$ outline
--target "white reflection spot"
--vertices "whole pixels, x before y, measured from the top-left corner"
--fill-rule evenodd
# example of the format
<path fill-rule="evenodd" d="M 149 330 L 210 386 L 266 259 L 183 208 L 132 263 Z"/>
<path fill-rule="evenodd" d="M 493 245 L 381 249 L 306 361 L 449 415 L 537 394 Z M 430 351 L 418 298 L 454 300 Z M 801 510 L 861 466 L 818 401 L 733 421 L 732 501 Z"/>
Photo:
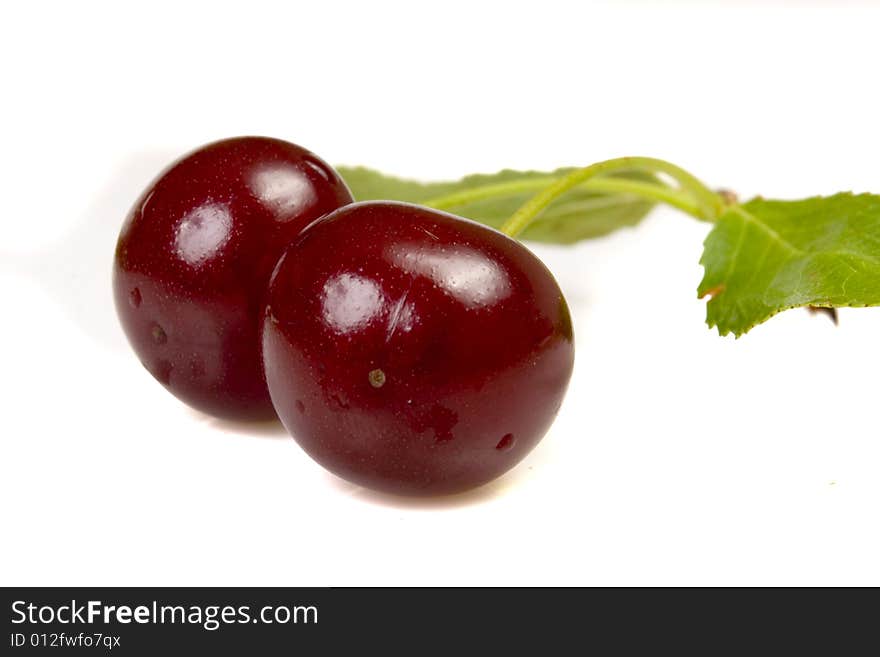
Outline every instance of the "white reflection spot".
<path fill-rule="evenodd" d="M 284 164 L 272 164 L 258 168 L 251 175 L 249 182 L 249 187 L 257 199 L 274 213 L 277 220 L 284 221 L 296 214 L 315 202 L 315 193 L 310 179 L 300 170 L 295 166 Z"/>
<path fill-rule="evenodd" d="M 464 246 L 446 247 L 410 247 L 404 246 L 390 255 L 398 266 L 408 271 L 427 277 L 462 303 L 472 308 L 489 306 L 507 297 L 511 292 L 511 286 L 506 272 L 487 256 L 479 251 Z"/>
<path fill-rule="evenodd" d="M 324 320 L 332 329 L 341 334 L 349 333 L 365 326 L 382 312 L 383 296 L 377 284 L 370 279 L 349 273 L 343 273 L 328 279 L 324 285 L 322 293 L 322 315 Z"/>
<path fill-rule="evenodd" d="M 178 256 L 191 266 L 198 267 L 217 254 L 224 245 L 229 240 L 232 223 L 230 212 L 227 206 L 221 203 L 207 203 L 192 210 L 184 216 L 176 228 L 175 239 L 175 249 Z"/>

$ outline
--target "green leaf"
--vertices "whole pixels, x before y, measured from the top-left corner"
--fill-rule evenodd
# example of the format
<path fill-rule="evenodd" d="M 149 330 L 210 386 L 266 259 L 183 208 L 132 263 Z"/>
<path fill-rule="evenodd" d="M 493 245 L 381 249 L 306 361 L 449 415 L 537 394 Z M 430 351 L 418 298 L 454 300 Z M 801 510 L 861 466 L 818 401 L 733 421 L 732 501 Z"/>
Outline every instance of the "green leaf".
<path fill-rule="evenodd" d="M 471 195 L 469 200 L 439 204 L 441 209 L 499 228 L 521 205 L 539 191 L 574 169 L 568 168 L 547 172 L 504 170 L 495 174 L 470 175 L 457 181 L 425 183 L 389 176 L 366 167 L 336 167 L 357 200 L 395 200 L 422 204 L 456 195 Z M 622 227 L 637 225 L 655 205 L 633 194 L 597 192 L 587 183 L 576 188 L 548 208 L 522 235 L 522 239 L 553 243 L 571 243 L 604 235 Z M 638 172 L 624 172 L 609 177 L 661 184 L 654 176 Z M 482 191 L 488 192 L 484 198 L 472 198 Z"/>
<path fill-rule="evenodd" d="M 833 307 L 860 307 L 880 304 L 880 195 L 843 193 L 828 197 L 817 197 L 796 201 L 778 201 L 756 198 L 740 206 L 732 206 L 721 215 L 705 242 L 701 263 L 706 270 L 698 291 L 701 296 L 711 295 L 707 308 L 707 323 L 718 328 L 721 336 L 732 332 L 738 337 L 782 310 L 802 306 Z"/>

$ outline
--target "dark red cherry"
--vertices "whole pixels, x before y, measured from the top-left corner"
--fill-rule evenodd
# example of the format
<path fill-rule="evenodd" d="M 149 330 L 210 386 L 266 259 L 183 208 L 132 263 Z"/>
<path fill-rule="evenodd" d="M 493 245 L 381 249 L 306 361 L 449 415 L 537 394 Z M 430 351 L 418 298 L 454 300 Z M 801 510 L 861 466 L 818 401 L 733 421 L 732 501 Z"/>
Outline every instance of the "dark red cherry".
<path fill-rule="evenodd" d="M 127 337 L 146 369 L 172 393 L 197 409 L 218 416 L 237 419 L 264 419 L 274 416 L 262 369 L 258 332 L 259 318 L 270 273 L 284 248 L 309 222 L 353 200 L 346 186 L 331 167 L 306 149 L 280 140 L 258 137 L 242 137 L 209 144 L 187 155 L 163 172 L 145 191 L 126 220 L 117 243 L 113 283 L 116 307 Z"/>
<path fill-rule="evenodd" d="M 274 405 L 285 426 L 314 459 L 339 476 L 366 487 L 393 493 L 419 495 L 455 493 L 486 483 L 513 467 L 540 441 L 558 411 L 572 371 L 574 351 L 570 317 L 563 295 L 548 269 L 522 244 L 482 225 L 423 207 L 391 202 L 368 202 L 345 206 L 312 225 L 282 256 L 270 284 L 261 336 L 267 380 Z"/>

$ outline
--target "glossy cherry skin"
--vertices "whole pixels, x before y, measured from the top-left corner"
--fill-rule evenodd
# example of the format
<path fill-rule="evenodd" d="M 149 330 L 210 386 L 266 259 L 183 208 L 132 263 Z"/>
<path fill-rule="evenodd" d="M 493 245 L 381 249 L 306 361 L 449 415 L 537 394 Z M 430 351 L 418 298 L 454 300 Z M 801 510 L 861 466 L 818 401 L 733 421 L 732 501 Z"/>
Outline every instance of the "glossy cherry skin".
<path fill-rule="evenodd" d="M 242 137 L 211 143 L 183 157 L 164 172 L 147 188 L 124 222 L 115 253 L 113 285 L 117 311 L 127 337 L 146 369 L 173 394 L 194 408 L 219 417 L 241 420 L 266 419 L 274 416 L 263 373 L 258 336 L 260 314 L 271 271 L 286 246 L 313 220 L 353 200 L 346 185 L 330 166 L 308 151 L 291 143 L 262 137 Z"/>
<path fill-rule="evenodd" d="M 270 394 L 281 421 L 310 456 L 338 476 L 366 487 L 395 494 L 424 495 L 455 493 L 484 484 L 512 468 L 540 441 L 557 413 L 572 373 L 574 352 L 571 321 L 564 297 L 548 269 L 522 244 L 486 226 L 423 207 L 393 202 L 365 202 L 346 206 L 311 225 L 283 255 L 270 283 L 262 331 L 263 352 Z"/>

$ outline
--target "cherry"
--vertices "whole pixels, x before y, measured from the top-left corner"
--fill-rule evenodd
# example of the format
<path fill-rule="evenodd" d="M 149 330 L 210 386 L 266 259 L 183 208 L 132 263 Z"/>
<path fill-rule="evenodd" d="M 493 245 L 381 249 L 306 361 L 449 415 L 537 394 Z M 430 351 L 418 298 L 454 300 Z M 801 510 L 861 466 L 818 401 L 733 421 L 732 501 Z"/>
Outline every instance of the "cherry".
<path fill-rule="evenodd" d="M 309 151 L 281 140 L 257 137 L 242 137 L 211 143 L 183 157 L 159 176 L 145 191 L 126 219 L 117 244 L 113 282 L 116 308 L 127 337 L 145 367 L 177 397 L 199 410 L 225 418 L 258 419 L 274 416 L 263 374 L 258 339 L 259 316 L 269 277 L 282 251 L 311 221 L 353 200 L 346 186 L 331 167 Z"/>
<path fill-rule="evenodd" d="M 366 202 L 345 206 L 311 225 L 283 254 L 270 283 L 262 328 L 262 344 L 268 387 L 280 419 L 312 458 L 339 476 L 369 488 L 393 493 L 418 495 L 454 493 L 486 483 L 513 467 L 540 441 L 558 411 L 571 374 L 574 354 L 571 321 L 564 297 L 548 269 L 522 244 L 488 227 L 432 209 L 394 202 Z"/>

